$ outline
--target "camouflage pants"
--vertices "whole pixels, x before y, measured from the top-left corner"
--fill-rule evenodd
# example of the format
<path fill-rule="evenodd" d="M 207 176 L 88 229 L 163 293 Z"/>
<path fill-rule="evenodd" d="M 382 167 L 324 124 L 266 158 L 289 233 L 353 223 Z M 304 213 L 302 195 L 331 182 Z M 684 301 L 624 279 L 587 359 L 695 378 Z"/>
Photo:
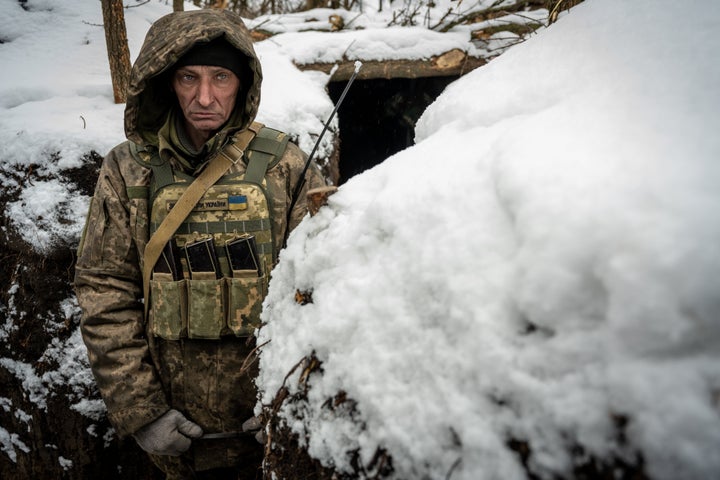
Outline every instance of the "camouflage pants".
<path fill-rule="evenodd" d="M 153 347 L 156 366 L 171 406 L 202 427 L 205 433 L 218 433 L 239 432 L 243 422 L 253 416 L 253 409 L 257 400 L 254 379 L 257 374 L 257 363 L 251 361 L 255 338 L 224 337 L 219 340 L 187 340 L 170 341 L 156 338 Z M 262 478 L 261 467 L 263 456 L 263 447 L 250 435 L 227 439 L 193 439 L 192 447 L 180 457 L 151 456 L 154 463 L 171 479 L 219 478 L 250 479 Z M 219 475 L 220 471 L 229 472 L 231 476 Z"/>

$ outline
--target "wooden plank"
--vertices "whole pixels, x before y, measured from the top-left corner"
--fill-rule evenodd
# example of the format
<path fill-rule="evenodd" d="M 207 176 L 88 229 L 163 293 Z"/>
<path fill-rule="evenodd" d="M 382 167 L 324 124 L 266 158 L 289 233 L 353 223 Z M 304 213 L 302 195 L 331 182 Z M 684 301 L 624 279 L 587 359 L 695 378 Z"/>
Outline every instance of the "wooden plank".
<path fill-rule="evenodd" d="M 408 59 L 379 61 L 372 60 L 363 61 L 363 65 L 357 77 L 359 79 L 369 79 L 414 78 L 463 75 L 488 62 L 483 58 L 467 56 L 465 52 L 455 49 L 441 55 L 425 60 L 416 59 L 412 60 Z M 337 68 L 332 77 L 332 81 L 339 81 L 348 80 L 354 71 L 355 67 L 355 61 L 344 61 L 336 63 L 324 63 L 296 64 L 300 70 L 316 70 L 329 74 L 337 64 Z"/>

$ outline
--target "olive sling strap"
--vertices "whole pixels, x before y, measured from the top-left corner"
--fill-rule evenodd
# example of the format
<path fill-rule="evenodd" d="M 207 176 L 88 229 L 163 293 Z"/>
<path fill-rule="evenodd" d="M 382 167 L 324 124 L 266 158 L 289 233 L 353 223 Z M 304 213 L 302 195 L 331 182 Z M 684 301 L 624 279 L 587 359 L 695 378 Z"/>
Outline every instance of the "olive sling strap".
<path fill-rule="evenodd" d="M 153 269 L 161 254 L 164 247 L 180 225 L 190 213 L 205 192 L 223 176 L 231 166 L 236 164 L 243 156 L 246 148 L 264 125 L 254 121 L 249 128 L 236 134 L 231 142 L 218 152 L 218 155 L 213 158 L 202 172 L 185 191 L 149 240 L 144 250 L 143 284 L 145 316 L 146 320 L 150 301 L 149 296 L 150 282 Z"/>

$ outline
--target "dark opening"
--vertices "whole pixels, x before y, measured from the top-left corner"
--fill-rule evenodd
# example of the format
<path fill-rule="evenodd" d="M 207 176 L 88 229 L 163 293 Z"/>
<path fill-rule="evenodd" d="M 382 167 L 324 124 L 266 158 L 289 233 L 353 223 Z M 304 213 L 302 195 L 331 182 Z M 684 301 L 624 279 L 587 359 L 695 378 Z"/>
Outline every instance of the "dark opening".
<path fill-rule="evenodd" d="M 441 77 L 355 80 L 337 113 L 340 131 L 339 179 L 338 184 L 342 184 L 351 177 L 380 163 L 393 154 L 414 144 L 414 126 L 425 108 L 437 98 L 447 85 L 459 77 Z M 337 102 L 347 82 L 330 82 L 328 89 L 333 102 Z"/>

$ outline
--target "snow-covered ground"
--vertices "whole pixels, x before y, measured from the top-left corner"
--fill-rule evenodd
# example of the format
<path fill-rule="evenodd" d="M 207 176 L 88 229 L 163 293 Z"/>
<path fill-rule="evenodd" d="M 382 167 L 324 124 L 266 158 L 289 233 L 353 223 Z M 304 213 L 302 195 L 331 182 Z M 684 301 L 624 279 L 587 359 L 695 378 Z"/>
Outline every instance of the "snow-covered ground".
<path fill-rule="evenodd" d="M 397 478 L 498 479 L 526 478 L 519 455 L 506 447 L 510 438 L 529 444 L 528 468 L 541 478 L 572 476 L 573 465 L 591 457 L 643 463 L 646 473 L 653 479 L 720 479 L 720 157 L 720 35 L 720 4 L 714 1 L 638 0 L 588 0 L 548 29 L 451 85 L 425 112 L 416 128 L 417 144 L 343 185 L 322 211 L 295 230 L 273 276 L 259 340 L 263 347 L 259 384 L 264 390 L 263 403 L 270 403 L 292 367 L 311 354 L 322 362 L 322 374 L 311 375 L 307 404 L 287 403 L 282 413 L 316 458 L 349 472 L 351 453 L 357 450 L 366 466 L 379 447 L 390 453 Z M 357 402 L 355 418 L 327 406 L 340 391 Z M 312 292 L 313 303 L 301 306 L 294 301 L 295 290 Z M 284 382 L 294 393 L 299 370 Z"/>

